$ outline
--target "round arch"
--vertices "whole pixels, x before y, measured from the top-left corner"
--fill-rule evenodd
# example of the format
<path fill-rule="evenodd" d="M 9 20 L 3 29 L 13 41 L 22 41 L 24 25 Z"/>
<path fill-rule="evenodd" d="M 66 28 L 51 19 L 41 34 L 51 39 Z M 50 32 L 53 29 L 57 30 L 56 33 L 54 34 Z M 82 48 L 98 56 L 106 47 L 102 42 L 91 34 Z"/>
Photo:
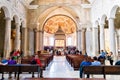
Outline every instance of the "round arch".
<path fill-rule="evenodd" d="M 110 14 L 109 18 L 115 18 L 115 16 L 117 9 L 117 8 L 120 6 L 117 5 L 113 6 L 110 12 Z"/>
<path fill-rule="evenodd" d="M 102 15 L 101 19 L 100 24 L 105 24 L 105 19 L 108 17 L 105 15 L 106 14 Z"/>
<path fill-rule="evenodd" d="M 20 20 L 18 16 L 17 15 L 13 15 L 15 16 L 11 17 L 15 19 L 15 23 L 20 23 Z"/>
<path fill-rule="evenodd" d="M 5 18 L 11 18 L 9 9 L 5 6 L 0 7 L 2 8 L 5 14 Z"/>
<path fill-rule="evenodd" d="M 27 27 L 25 26 L 26 24 L 26 20 L 21 19 L 21 23 L 23 28 Z"/>
<path fill-rule="evenodd" d="M 95 26 L 93 27 L 97 28 L 99 24 L 98 20 L 95 21 Z"/>
<path fill-rule="evenodd" d="M 39 30 L 42 30 L 44 25 L 44 24 L 49 17 L 48 16 L 48 15 L 59 8 L 62 8 L 70 14 L 72 19 L 75 21 L 74 18 L 75 20 L 77 15 L 73 9 L 67 6 L 56 6 L 48 8 L 40 15 L 39 16 L 36 21 L 38 24 L 40 19 L 41 20 L 42 18 L 42 23 L 41 21 L 42 25 L 41 23 L 42 28 Z M 56 14 L 51 15 L 51 17 L 55 15 L 59 15 L 59 14 L 63 15 L 65 14 L 59 13 L 57 14 Z M 45 15 L 45 13 L 46 13 L 46 14 Z"/>

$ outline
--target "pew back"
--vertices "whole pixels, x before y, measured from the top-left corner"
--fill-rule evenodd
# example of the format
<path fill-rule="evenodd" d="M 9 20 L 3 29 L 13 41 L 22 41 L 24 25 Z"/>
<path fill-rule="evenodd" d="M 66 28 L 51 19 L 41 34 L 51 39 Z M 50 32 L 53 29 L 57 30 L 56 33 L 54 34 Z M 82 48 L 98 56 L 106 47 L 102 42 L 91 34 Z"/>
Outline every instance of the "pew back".
<path fill-rule="evenodd" d="M 27 64 L 24 64 L 20 65 L 20 72 L 38 72 L 39 66 L 40 65 L 33 65 Z"/>
<path fill-rule="evenodd" d="M 84 66 L 83 70 L 84 68 L 84 73 L 87 74 L 104 74 L 103 67 L 104 66 Z"/>
<path fill-rule="evenodd" d="M 107 74 L 114 74 L 112 75 L 116 74 L 117 75 L 118 74 L 119 76 L 120 72 L 120 66 L 118 65 L 114 66 L 104 66 L 104 73 Z"/>
<path fill-rule="evenodd" d="M 0 65 L 0 72 L 19 72 L 19 66 L 15 65 Z"/>

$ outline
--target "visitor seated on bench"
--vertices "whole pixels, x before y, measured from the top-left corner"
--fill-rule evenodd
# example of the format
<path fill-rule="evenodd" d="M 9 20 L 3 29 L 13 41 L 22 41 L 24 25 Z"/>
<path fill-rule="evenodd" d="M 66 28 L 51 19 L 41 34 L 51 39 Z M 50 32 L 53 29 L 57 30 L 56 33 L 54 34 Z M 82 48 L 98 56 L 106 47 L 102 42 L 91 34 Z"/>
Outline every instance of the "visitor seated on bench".
<path fill-rule="evenodd" d="M 120 60 L 116 62 L 115 65 L 120 65 Z"/>
<path fill-rule="evenodd" d="M 96 56 L 93 57 L 94 61 L 93 63 L 92 61 L 92 65 L 97 66 L 101 65 L 101 64 L 100 60 L 99 62 Z"/>
<path fill-rule="evenodd" d="M 12 65 L 10 64 L 16 64 L 18 62 L 15 61 L 15 57 L 11 57 L 9 61 L 8 59 L 8 64 Z"/>
<path fill-rule="evenodd" d="M 90 62 L 88 57 L 85 57 L 84 61 L 81 62 L 79 70 L 80 72 L 80 78 L 84 77 L 83 76 L 83 66 L 87 66 L 91 65 L 91 62 Z M 89 78 L 89 75 L 87 75 L 87 78 Z"/>
<path fill-rule="evenodd" d="M 17 63 L 15 60 L 15 57 L 11 57 L 8 61 L 8 65 L 18 64 Z M 9 74 L 9 78 L 12 78 L 11 74 L 13 73 L 11 71 Z"/>
<path fill-rule="evenodd" d="M 1 65 L 7 65 L 8 63 L 8 59 L 4 58 L 1 60 L 0 66 Z"/>

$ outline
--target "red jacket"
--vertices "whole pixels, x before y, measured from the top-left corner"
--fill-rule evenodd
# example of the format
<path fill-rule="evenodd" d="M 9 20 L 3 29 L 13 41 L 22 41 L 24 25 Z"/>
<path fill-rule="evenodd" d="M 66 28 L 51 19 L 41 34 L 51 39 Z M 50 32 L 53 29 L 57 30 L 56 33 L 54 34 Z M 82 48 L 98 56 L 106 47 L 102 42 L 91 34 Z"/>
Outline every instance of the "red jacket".
<path fill-rule="evenodd" d="M 42 67 L 42 63 L 41 63 L 40 59 L 35 59 L 37 63 L 40 67 Z"/>

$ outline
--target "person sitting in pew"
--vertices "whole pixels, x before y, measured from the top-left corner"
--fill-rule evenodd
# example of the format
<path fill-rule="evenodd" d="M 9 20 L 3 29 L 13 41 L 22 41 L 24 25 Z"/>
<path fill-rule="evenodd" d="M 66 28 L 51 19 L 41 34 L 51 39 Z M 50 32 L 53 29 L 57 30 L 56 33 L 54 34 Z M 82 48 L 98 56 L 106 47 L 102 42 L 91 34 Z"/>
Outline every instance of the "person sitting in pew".
<path fill-rule="evenodd" d="M 114 64 L 116 65 L 120 65 L 120 60 L 119 60 Z"/>
<path fill-rule="evenodd" d="M 9 65 L 13 64 L 17 64 L 16 60 L 15 62 L 15 57 L 11 57 L 9 61 L 8 59 L 8 65 L 11 64 Z"/>
<path fill-rule="evenodd" d="M 94 61 L 93 63 L 92 61 L 92 65 L 97 66 L 101 65 L 101 64 L 100 60 L 99 62 L 96 56 L 93 57 Z"/>
<path fill-rule="evenodd" d="M 15 57 L 11 57 L 8 61 L 8 65 L 18 64 L 17 63 L 15 60 Z M 13 77 L 11 76 L 12 72 L 10 72 L 9 75 L 9 79 Z"/>
<path fill-rule="evenodd" d="M 86 57 L 85 56 L 84 61 L 81 62 L 79 70 L 80 72 L 80 78 L 84 77 L 83 76 L 83 68 L 84 66 L 88 66 L 91 65 L 91 62 L 90 62 L 88 57 Z M 87 78 L 89 78 L 89 75 L 87 75 Z"/>
<path fill-rule="evenodd" d="M 7 65 L 8 63 L 8 59 L 7 58 L 3 58 L 1 61 L 1 64 L 0 65 Z"/>

